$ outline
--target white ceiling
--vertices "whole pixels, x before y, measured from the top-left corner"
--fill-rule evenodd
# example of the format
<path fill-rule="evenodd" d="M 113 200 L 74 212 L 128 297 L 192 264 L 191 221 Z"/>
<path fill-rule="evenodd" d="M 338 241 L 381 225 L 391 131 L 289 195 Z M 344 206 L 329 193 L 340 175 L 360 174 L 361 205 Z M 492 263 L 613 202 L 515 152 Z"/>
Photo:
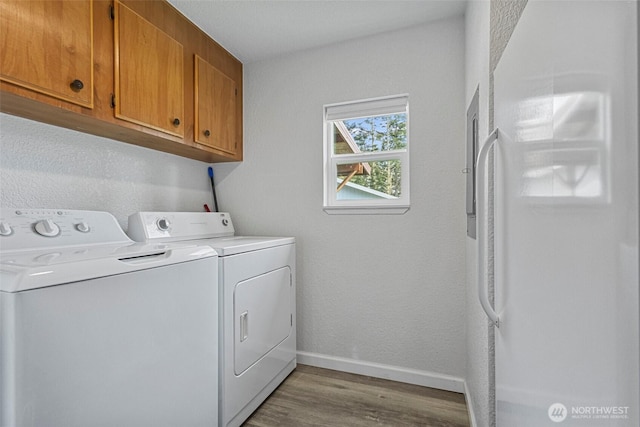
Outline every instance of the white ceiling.
<path fill-rule="evenodd" d="M 426 22 L 463 14 L 467 0 L 169 0 L 177 9 L 242 62 L 247 63 L 306 49 L 413 26 Z"/>

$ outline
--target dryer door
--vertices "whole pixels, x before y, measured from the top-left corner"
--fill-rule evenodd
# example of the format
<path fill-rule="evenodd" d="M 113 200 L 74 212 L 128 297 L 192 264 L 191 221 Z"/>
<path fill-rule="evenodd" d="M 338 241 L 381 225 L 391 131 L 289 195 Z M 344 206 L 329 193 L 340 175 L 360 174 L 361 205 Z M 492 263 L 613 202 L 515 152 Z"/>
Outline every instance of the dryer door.
<path fill-rule="evenodd" d="M 239 282 L 235 285 L 234 302 L 234 374 L 240 375 L 281 343 L 290 335 L 292 327 L 291 298 L 292 298 L 291 269 L 286 266 Z"/>

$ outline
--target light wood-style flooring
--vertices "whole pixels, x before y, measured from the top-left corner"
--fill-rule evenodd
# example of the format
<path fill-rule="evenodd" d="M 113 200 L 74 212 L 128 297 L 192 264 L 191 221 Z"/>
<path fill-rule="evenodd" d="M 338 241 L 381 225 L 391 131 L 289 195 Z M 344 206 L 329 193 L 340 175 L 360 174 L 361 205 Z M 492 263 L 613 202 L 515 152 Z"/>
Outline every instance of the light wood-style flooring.
<path fill-rule="evenodd" d="M 410 426 L 470 427 L 465 399 L 462 394 L 358 375 L 313 367 L 299 364 L 296 369 L 280 386 L 254 413 L 245 423 L 244 427 L 266 427 L 343 426 L 347 427 L 372 426 L 391 426 L 395 427 Z"/>

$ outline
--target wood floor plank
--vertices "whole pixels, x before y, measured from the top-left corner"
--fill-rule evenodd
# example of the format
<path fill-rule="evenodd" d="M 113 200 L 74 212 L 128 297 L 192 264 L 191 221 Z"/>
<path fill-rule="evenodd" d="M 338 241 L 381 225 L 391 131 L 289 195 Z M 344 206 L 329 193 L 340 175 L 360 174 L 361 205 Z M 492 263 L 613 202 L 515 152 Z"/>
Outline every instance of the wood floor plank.
<path fill-rule="evenodd" d="M 299 365 L 296 369 L 245 423 L 245 427 L 266 427 L 347 426 L 351 427 L 370 426 L 408 427 L 413 426 L 455 427 L 469 427 L 469 421 L 465 400 L 462 394 L 364 376 L 330 370 L 303 365 Z"/>

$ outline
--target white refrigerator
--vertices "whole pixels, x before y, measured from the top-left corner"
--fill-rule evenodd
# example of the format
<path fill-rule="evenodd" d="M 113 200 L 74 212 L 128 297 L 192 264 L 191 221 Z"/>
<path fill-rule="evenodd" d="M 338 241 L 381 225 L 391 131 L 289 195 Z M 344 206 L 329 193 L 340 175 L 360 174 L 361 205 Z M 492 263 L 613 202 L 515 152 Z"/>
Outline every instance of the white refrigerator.
<path fill-rule="evenodd" d="M 544 426 L 640 426 L 638 196 L 638 1 L 619 0 L 563 1 L 529 0 L 494 73 L 495 113 L 496 130 L 480 151 L 478 162 L 479 242 L 481 252 L 479 298 L 495 328 L 495 374 L 496 420 L 497 427 Z M 487 221 L 494 216 L 495 277 L 494 300 L 490 301 L 486 287 Z M 494 202 L 491 211 L 487 207 L 487 187 L 493 192 Z M 489 182 L 486 171 L 494 169 L 494 181 Z"/>

